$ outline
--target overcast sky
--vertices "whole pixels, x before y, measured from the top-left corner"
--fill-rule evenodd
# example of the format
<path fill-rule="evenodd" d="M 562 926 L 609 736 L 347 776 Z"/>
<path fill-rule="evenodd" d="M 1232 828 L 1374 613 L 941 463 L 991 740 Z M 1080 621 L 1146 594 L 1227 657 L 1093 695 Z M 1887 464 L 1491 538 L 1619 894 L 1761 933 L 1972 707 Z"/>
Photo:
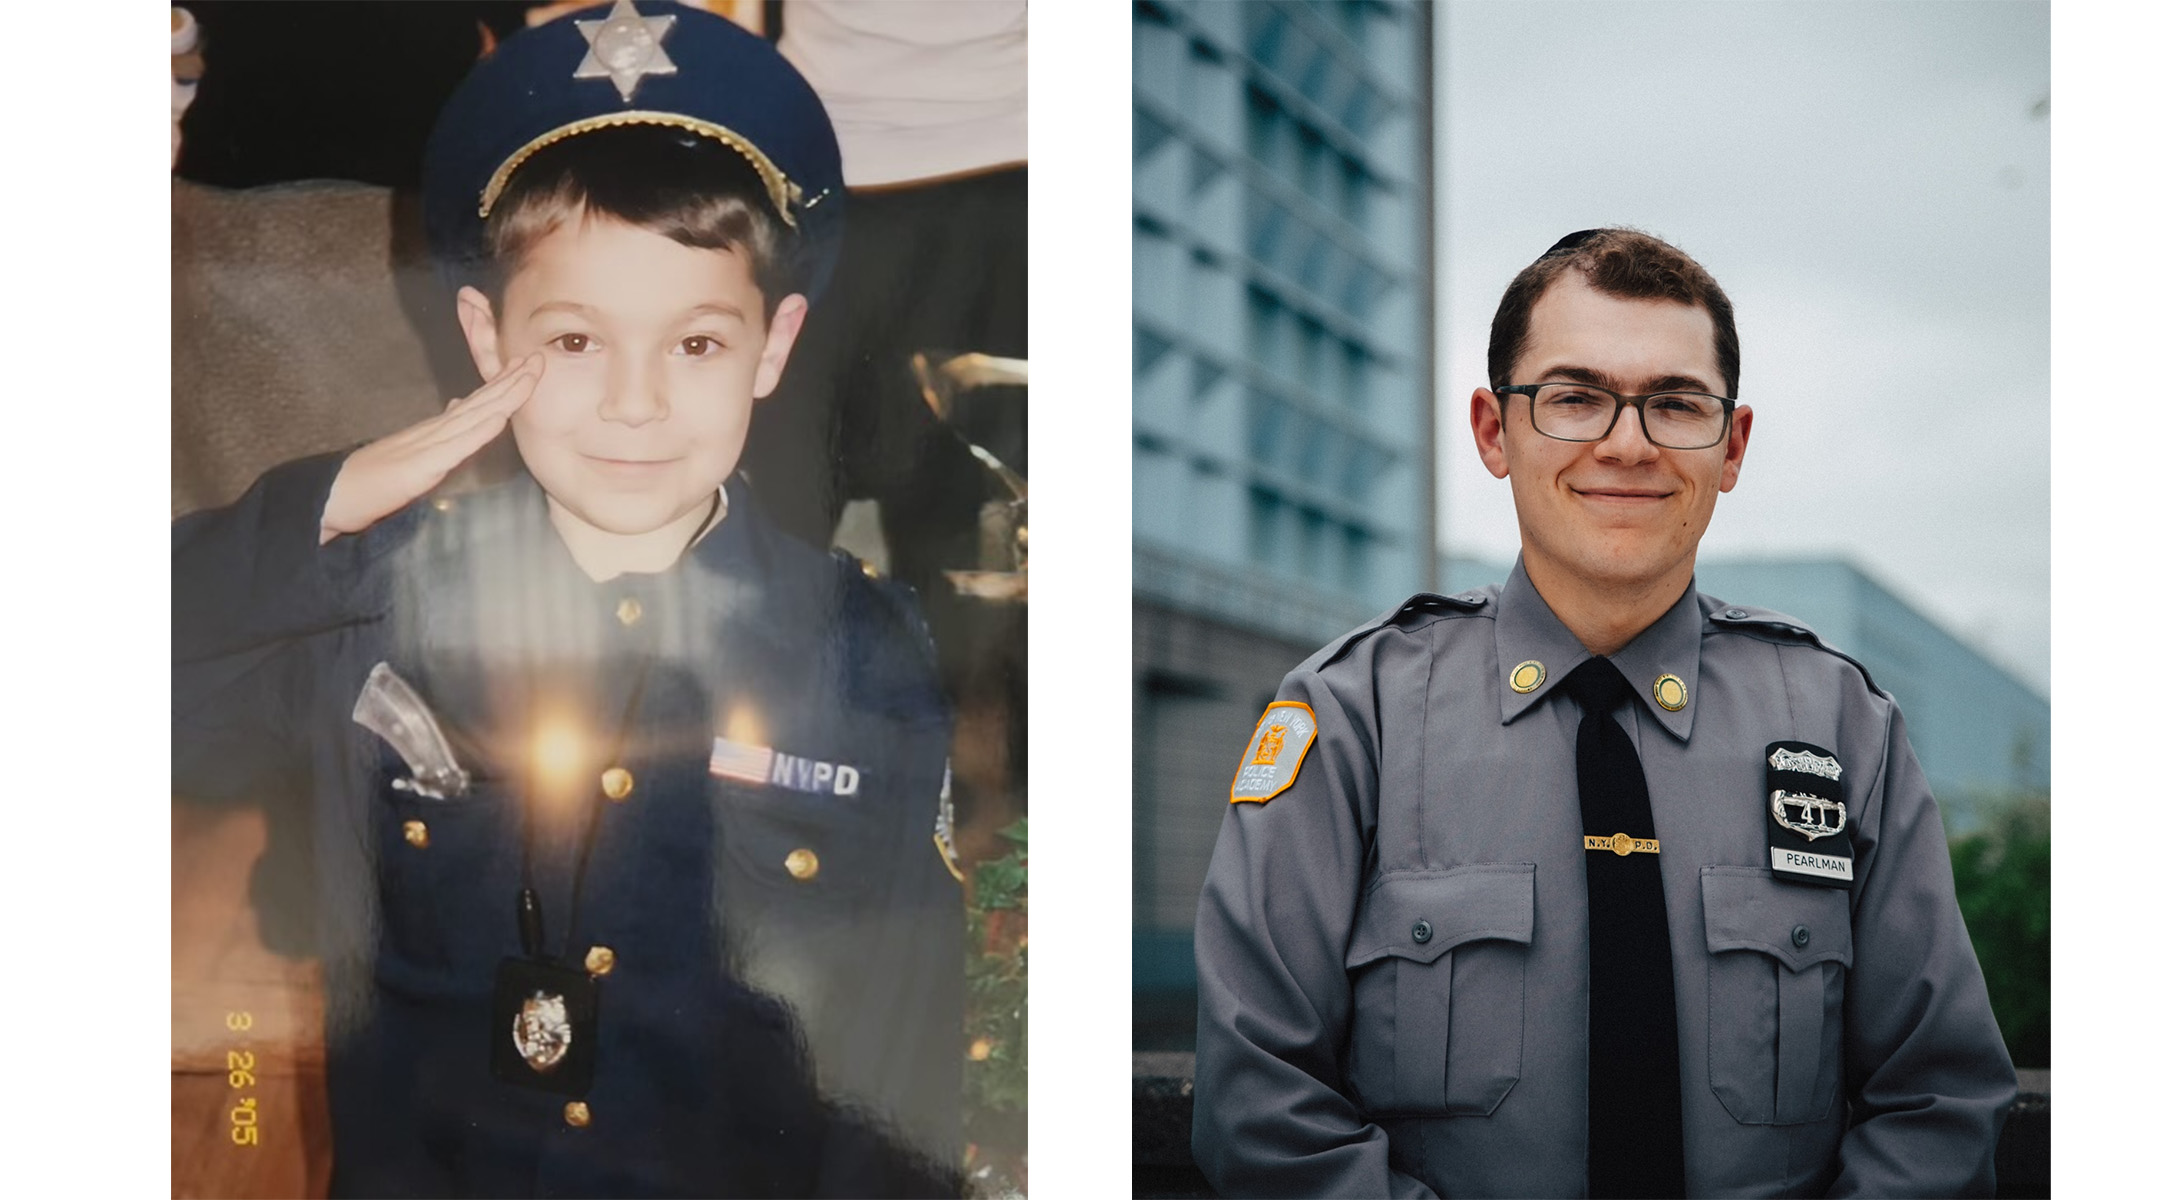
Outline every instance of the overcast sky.
<path fill-rule="evenodd" d="M 1440 529 L 1445 552 L 1511 560 L 1520 544 L 1506 484 L 1487 475 L 1469 442 L 1468 394 L 1481 384 L 1491 311 L 1510 277 L 1565 232 L 1626 223 L 1674 241 L 1715 274 L 1735 304 L 1742 346 L 1742 398 L 1757 414 L 1739 488 L 1722 498 L 1701 556 L 1842 555 L 2047 695 L 2049 690 L 2049 22 L 2044 2 L 1455 2 L 1442 4 L 1438 24 L 1441 191 Z"/>

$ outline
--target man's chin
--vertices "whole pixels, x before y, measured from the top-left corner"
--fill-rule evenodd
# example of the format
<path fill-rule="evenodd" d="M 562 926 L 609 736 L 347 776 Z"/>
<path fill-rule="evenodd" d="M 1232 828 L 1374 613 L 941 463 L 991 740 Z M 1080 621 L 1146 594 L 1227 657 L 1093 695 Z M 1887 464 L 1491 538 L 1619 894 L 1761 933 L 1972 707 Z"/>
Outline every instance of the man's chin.
<path fill-rule="evenodd" d="M 1662 543 L 1653 545 L 1622 537 L 1608 540 L 1597 546 L 1582 548 L 1553 564 L 1586 584 L 1602 588 L 1634 589 L 1655 585 L 1678 574 L 1692 573 L 1692 555 Z"/>

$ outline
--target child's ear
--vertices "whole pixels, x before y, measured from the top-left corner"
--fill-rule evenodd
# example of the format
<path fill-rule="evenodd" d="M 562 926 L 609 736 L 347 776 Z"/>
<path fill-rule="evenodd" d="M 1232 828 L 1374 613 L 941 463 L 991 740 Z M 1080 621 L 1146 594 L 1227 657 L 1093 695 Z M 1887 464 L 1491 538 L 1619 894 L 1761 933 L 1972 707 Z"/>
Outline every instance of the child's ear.
<path fill-rule="evenodd" d="M 501 373 L 502 365 L 496 322 L 491 303 L 482 293 L 470 286 L 463 286 L 458 291 L 456 300 L 457 314 L 472 360 L 484 380 L 491 380 Z"/>
<path fill-rule="evenodd" d="M 764 346 L 760 355 L 753 383 L 752 396 L 756 399 L 764 399 L 777 387 L 809 307 L 806 298 L 799 294 L 790 294 L 780 302 L 769 321 Z"/>

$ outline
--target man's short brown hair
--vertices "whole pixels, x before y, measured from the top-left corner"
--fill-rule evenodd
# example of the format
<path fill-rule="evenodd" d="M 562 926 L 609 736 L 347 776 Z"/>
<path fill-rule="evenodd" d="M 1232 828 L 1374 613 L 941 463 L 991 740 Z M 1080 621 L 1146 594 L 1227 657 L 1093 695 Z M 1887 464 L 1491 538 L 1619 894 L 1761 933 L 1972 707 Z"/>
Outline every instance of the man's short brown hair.
<path fill-rule="evenodd" d="M 1731 303 L 1713 277 L 1683 251 L 1649 234 L 1626 228 L 1607 228 L 1569 237 L 1516 275 L 1504 292 L 1494 318 L 1488 348 L 1489 385 L 1496 388 L 1515 382 L 1510 376 L 1519 361 L 1529 334 L 1531 312 L 1549 287 L 1568 269 L 1579 271 L 1588 285 L 1600 292 L 1622 298 L 1671 300 L 1706 310 L 1714 324 L 1714 349 L 1728 396 L 1737 398 L 1740 363 L 1738 339 Z"/>
<path fill-rule="evenodd" d="M 667 127 L 630 126 L 575 135 L 537 153 L 517 170 L 487 219 L 484 234 L 484 289 L 496 300 L 526 253 L 545 236 L 569 222 L 599 216 L 621 221 L 695 249 L 726 249 L 743 256 L 762 295 L 768 320 L 782 297 L 801 290 L 798 239 L 771 208 L 761 176 L 737 151 L 711 139 Z"/>

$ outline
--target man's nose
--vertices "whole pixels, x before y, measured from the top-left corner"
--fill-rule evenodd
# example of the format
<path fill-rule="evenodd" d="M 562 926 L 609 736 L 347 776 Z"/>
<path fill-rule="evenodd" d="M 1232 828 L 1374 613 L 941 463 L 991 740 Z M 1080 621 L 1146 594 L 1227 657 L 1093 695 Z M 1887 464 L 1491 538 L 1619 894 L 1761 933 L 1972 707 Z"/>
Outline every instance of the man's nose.
<path fill-rule="evenodd" d="M 604 420 L 635 427 L 666 418 L 670 412 L 663 383 L 664 373 L 659 367 L 637 356 L 626 355 L 619 358 L 607 381 L 607 389 L 599 410 L 600 417 Z"/>
<path fill-rule="evenodd" d="M 1625 462 L 1639 462 L 1655 457 L 1660 451 L 1659 447 L 1648 438 L 1644 420 L 1644 410 L 1639 402 L 1624 405 L 1613 428 L 1597 447 L 1598 457 Z"/>

